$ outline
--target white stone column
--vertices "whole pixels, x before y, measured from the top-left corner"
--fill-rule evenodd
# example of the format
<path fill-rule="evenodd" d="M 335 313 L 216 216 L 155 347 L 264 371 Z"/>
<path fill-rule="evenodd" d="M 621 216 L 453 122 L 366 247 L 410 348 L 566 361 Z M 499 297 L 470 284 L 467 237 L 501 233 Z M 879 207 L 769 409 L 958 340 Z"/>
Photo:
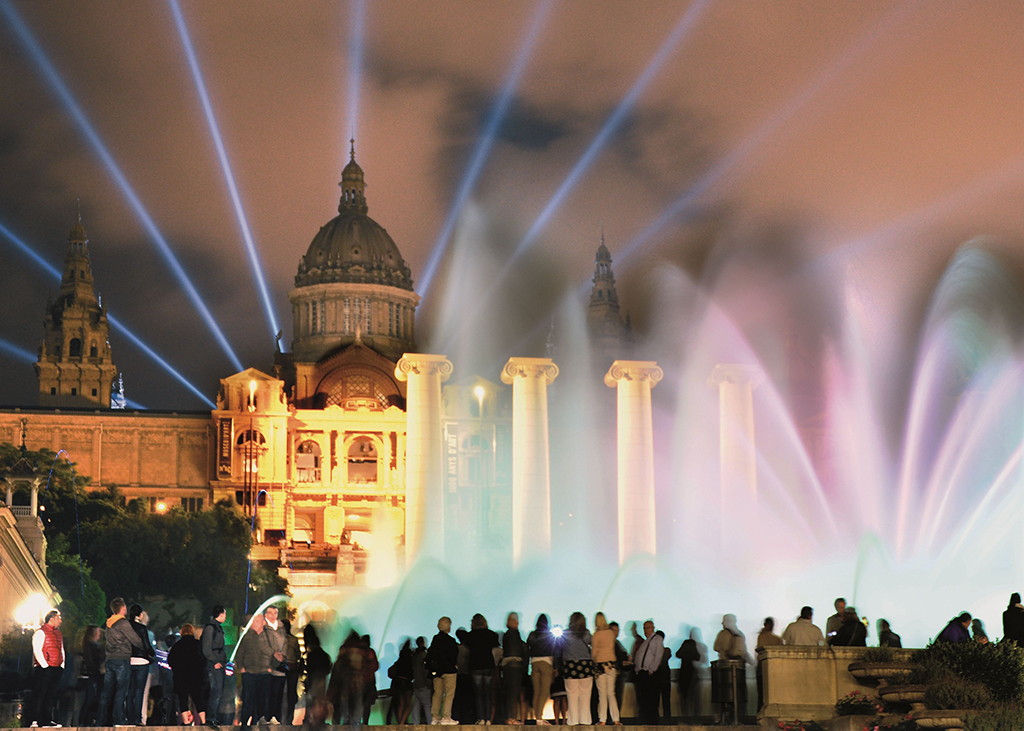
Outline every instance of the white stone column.
<path fill-rule="evenodd" d="M 663 370 L 654 361 L 624 361 L 616 360 L 604 378 L 605 385 L 617 389 L 617 473 L 618 495 L 618 541 L 620 566 L 633 555 L 642 553 L 657 554 L 656 536 L 653 431 L 651 390 L 663 377 Z"/>
<path fill-rule="evenodd" d="M 518 568 L 530 559 L 545 558 L 550 554 L 551 540 L 550 463 L 547 387 L 558 376 L 558 368 L 550 358 L 512 357 L 502 370 L 501 378 L 504 383 L 513 385 L 513 473 L 512 477 L 513 509 L 512 541 L 513 547 L 513 566 Z"/>
<path fill-rule="evenodd" d="M 406 544 L 406 567 L 410 569 L 419 554 L 443 558 L 444 540 L 444 478 L 441 384 L 452 374 L 452 363 L 443 355 L 405 353 L 396 366 L 395 374 L 398 379 L 407 383 L 406 504 L 405 536 Z"/>
<path fill-rule="evenodd" d="M 720 476 L 723 502 L 730 495 L 745 495 L 753 499 L 757 498 L 757 461 L 752 393 L 763 380 L 763 373 L 758 366 L 739 364 L 719 364 L 714 369 L 708 381 L 719 389 L 720 421 Z"/>

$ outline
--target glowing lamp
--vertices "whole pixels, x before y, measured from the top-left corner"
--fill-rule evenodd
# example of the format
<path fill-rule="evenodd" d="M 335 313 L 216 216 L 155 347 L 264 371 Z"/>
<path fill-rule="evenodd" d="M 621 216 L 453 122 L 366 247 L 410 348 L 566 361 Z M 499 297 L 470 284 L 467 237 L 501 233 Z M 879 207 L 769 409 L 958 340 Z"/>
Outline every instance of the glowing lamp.
<path fill-rule="evenodd" d="M 156 504 L 156 511 L 159 513 L 163 513 L 167 511 L 167 506 L 165 502 L 161 501 Z"/>
<path fill-rule="evenodd" d="M 563 634 L 563 628 L 557 625 L 551 628 L 551 634 L 556 638 L 560 638 Z"/>
<path fill-rule="evenodd" d="M 15 611 L 14 616 L 16 622 L 25 629 L 34 629 L 42 626 L 42 619 L 50 608 L 48 599 L 43 595 L 39 593 L 34 593 L 27 598 Z"/>

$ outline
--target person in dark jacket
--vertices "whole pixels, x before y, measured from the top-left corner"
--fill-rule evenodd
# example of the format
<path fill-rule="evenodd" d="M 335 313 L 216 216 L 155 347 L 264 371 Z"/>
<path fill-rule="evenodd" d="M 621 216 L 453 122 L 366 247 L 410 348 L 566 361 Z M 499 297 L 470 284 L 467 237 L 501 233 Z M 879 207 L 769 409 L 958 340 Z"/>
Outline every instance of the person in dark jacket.
<path fill-rule="evenodd" d="M 891 631 L 889 622 L 883 618 L 878 621 L 878 627 L 879 647 L 883 647 L 902 648 L 900 636 Z"/>
<path fill-rule="evenodd" d="M 413 685 L 413 702 L 410 720 L 413 725 L 429 724 L 431 720 L 430 712 L 433 680 L 430 673 L 427 669 L 427 647 L 425 637 L 419 636 L 416 641 L 416 648 L 411 657 Z"/>
<path fill-rule="evenodd" d="M 833 635 L 828 638 L 829 644 L 833 646 L 866 646 L 866 628 L 859 620 L 855 611 L 852 607 L 847 607 L 843 615 L 843 619 L 842 623 Z"/>
<path fill-rule="evenodd" d="M 543 712 L 550 695 L 554 671 L 554 658 L 558 653 L 555 638 L 550 629 L 549 621 L 546 614 L 539 614 L 535 628 L 527 638 L 527 651 L 530 658 L 533 695 L 533 705 L 535 718 L 538 725 L 549 725 L 543 718 Z"/>
<path fill-rule="evenodd" d="M 311 707 L 312 703 L 324 697 L 326 692 L 326 683 L 332 667 L 330 656 L 322 648 L 318 634 L 313 625 L 307 624 L 303 630 L 303 635 L 306 652 L 304 664 L 305 675 L 306 707 Z"/>
<path fill-rule="evenodd" d="M 240 722 L 243 727 L 247 727 L 265 717 L 269 712 L 270 672 L 273 655 L 270 645 L 263 636 L 265 629 L 265 618 L 263 614 L 256 614 L 252 619 L 249 627 L 240 638 L 235 657 L 235 671 L 241 675 L 242 687 L 242 702 Z"/>
<path fill-rule="evenodd" d="M 344 724 L 359 727 L 363 722 L 365 686 L 364 679 L 364 662 L 366 658 L 363 646 L 363 641 L 359 634 L 353 630 L 339 649 L 331 674 L 328 690 L 328 697 L 334 707 L 333 721 L 334 725 Z"/>
<path fill-rule="evenodd" d="M 190 624 L 186 624 L 181 627 L 180 636 L 168 653 L 167 660 L 173 672 L 173 690 L 178 700 L 178 718 L 182 725 L 186 725 L 192 721 L 192 713 L 190 709 L 190 699 L 197 712 L 201 723 L 206 723 L 205 702 L 203 695 L 205 671 L 205 662 L 201 652 L 201 642 L 194 637 L 194 627 Z"/>
<path fill-rule="evenodd" d="M 412 703 L 413 681 L 412 643 L 410 638 L 406 638 L 399 651 L 397 659 L 388 670 L 388 675 L 391 680 L 391 695 L 392 701 L 388 713 L 388 718 L 393 719 L 400 725 L 406 724 L 411 710 Z"/>
<path fill-rule="evenodd" d="M 145 645 L 126 617 L 127 606 L 123 598 L 117 597 L 110 602 L 112 615 L 106 621 L 106 639 L 105 677 L 100 703 L 100 726 L 127 725 L 126 704 L 131 673 L 130 662 L 133 649 L 143 650 Z"/>
<path fill-rule="evenodd" d="M 85 688 L 85 695 L 80 712 L 79 725 L 86 727 L 95 725 L 98 719 L 99 711 L 99 699 L 102 691 L 103 679 L 102 671 L 104 659 L 104 649 L 100 642 L 101 634 L 98 626 L 91 625 L 86 627 L 83 637 L 82 662 L 80 674 L 84 678 Z"/>
<path fill-rule="evenodd" d="M 505 708 L 506 724 L 513 725 L 518 725 L 524 720 L 521 708 L 522 687 L 526 660 L 526 644 L 519 631 L 519 620 L 517 612 L 510 612 L 507 618 L 506 630 L 502 637 L 502 659 L 501 672 L 505 693 Z"/>
<path fill-rule="evenodd" d="M 291 623 L 287 618 L 282 618 L 281 622 L 285 630 L 286 643 L 285 660 L 287 666 L 286 675 L 285 706 L 285 717 L 283 721 L 287 724 L 293 724 L 294 713 L 298 700 L 298 684 L 302 671 L 302 657 L 298 638 L 291 631 Z"/>
<path fill-rule="evenodd" d="M 1012 640 L 1019 646 L 1024 646 L 1024 607 L 1021 602 L 1021 595 L 1018 593 L 1013 593 L 1010 598 L 1008 607 L 1003 613 L 1003 633 L 1004 639 Z"/>
<path fill-rule="evenodd" d="M 211 612 L 211 620 L 205 627 L 202 633 L 201 644 L 201 653 L 205 662 L 205 670 L 207 679 L 208 693 L 205 706 L 206 712 L 206 722 L 212 726 L 220 725 L 219 711 L 225 680 L 225 674 L 227 659 L 222 623 L 226 620 L 226 611 L 224 605 L 215 605 Z"/>
<path fill-rule="evenodd" d="M 130 659 L 130 667 L 131 671 L 127 703 L 127 714 L 129 723 L 133 725 L 144 725 L 143 710 L 144 698 L 151 668 L 151 662 L 155 654 L 155 650 L 150 640 L 146 624 L 147 618 L 140 604 L 133 604 L 129 610 L 128 617 L 132 629 L 136 632 L 142 643 L 142 648 L 133 647 Z"/>
<path fill-rule="evenodd" d="M 453 725 L 455 721 L 451 716 L 455 693 L 458 668 L 458 645 L 455 639 L 451 637 L 451 618 L 441 616 L 437 625 L 439 631 L 432 640 L 427 655 L 427 667 L 434 677 L 434 689 L 431 708 L 432 720 L 435 724 Z"/>
<path fill-rule="evenodd" d="M 935 642 L 951 642 L 955 643 L 972 641 L 969 630 L 972 621 L 972 617 L 969 613 L 965 612 L 951 620 L 937 637 Z"/>
<path fill-rule="evenodd" d="M 497 633 L 489 629 L 485 617 L 479 613 L 472 616 L 471 631 L 467 634 L 466 641 L 469 651 L 469 668 L 474 688 L 476 714 L 478 723 L 490 723 L 492 719 L 492 692 L 495 665 L 494 658 L 494 649 L 500 646 Z"/>

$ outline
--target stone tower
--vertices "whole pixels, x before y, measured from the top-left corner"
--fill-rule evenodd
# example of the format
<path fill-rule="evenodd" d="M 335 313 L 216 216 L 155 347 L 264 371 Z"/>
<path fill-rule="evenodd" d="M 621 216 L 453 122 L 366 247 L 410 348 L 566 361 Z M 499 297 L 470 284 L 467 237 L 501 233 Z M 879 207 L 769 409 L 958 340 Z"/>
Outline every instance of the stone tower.
<path fill-rule="evenodd" d="M 612 259 L 602 232 L 601 239 L 595 258 L 595 271 L 587 316 L 587 322 L 596 366 L 606 370 L 615 359 L 626 359 L 630 357 L 632 342 L 632 332 L 628 318 L 624 321 L 621 314 L 612 267 Z"/>
<path fill-rule="evenodd" d="M 39 405 L 44 406 L 67 407 L 110 407 L 113 381 L 117 375 L 117 367 L 113 364 L 108 340 L 109 326 L 105 308 L 96 296 L 86 233 L 79 214 L 78 220 L 69 235 L 64 269 L 58 298 L 48 303 L 44 318 L 44 337 L 35 368 L 39 384 Z"/>

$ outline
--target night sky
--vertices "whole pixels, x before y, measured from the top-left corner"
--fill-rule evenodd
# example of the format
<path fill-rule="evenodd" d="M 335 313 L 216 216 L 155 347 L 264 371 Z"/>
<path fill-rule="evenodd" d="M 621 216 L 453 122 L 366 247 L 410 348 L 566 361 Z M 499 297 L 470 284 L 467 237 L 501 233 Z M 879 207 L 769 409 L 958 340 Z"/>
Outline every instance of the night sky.
<path fill-rule="evenodd" d="M 514 342 L 590 275 L 601 228 L 615 260 L 621 299 L 640 331 L 657 328 L 650 283 L 669 267 L 701 283 L 721 271 L 711 264 L 742 250 L 762 261 L 797 258 L 806 278 L 855 269 L 863 300 L 894 339 L 914 332 L 929 294 L 958 245 L 981 234 L 1014 271 L 1024 258 L 1024 10 L 1019 3 L 921 2 L 628 2 L 560 0 L 552 5 L 467 208 L 485 224 L 492 267 L 476 276 L 493 277 L 686 13 L 691 22 L 590 166 L 513 268 L 501 300 L 517 305 L 504 338 Z M 351 133 L 367 180 L 370 215 L 391 233 L 419 283 L 490 111 L 538 8 L 533 2 L 367 2 L 356 120 L 348 102 L 353 14 L 349 2 L 246 2 L 181 2 L 287 346 L 291 340 L 288 295 L 300 258 L 320 226 L 336 215 L 338 187 Z M 178 30 L 168 3 L 0 0 L 24 19 L 207 304 L 244 366 L 270 368 L 273 339 Z M 234 369 L 179 285 L 138 216 L 4 15 L 0 15 L 0 222 L 59 269 L 79 197 L 97 284 L 111 311 L 210 397 Z M 59 284 L 0 235 L 0 340 L 34 354 L 41 339 L 44 302 Z M 110 339 L 131 399 L 152 409 L 202 409 L 204 404 L 115 332 Z M 0 404 L 35 404 L 36 388 L 31 364 L 0 350 Z M 432 328 L 456 277 L 438 276 L 421 306 L 420 342 L 438 346 Z M 629 244 L 675 201 L 689 193 L 688 204 L 622 260 Z"/>

